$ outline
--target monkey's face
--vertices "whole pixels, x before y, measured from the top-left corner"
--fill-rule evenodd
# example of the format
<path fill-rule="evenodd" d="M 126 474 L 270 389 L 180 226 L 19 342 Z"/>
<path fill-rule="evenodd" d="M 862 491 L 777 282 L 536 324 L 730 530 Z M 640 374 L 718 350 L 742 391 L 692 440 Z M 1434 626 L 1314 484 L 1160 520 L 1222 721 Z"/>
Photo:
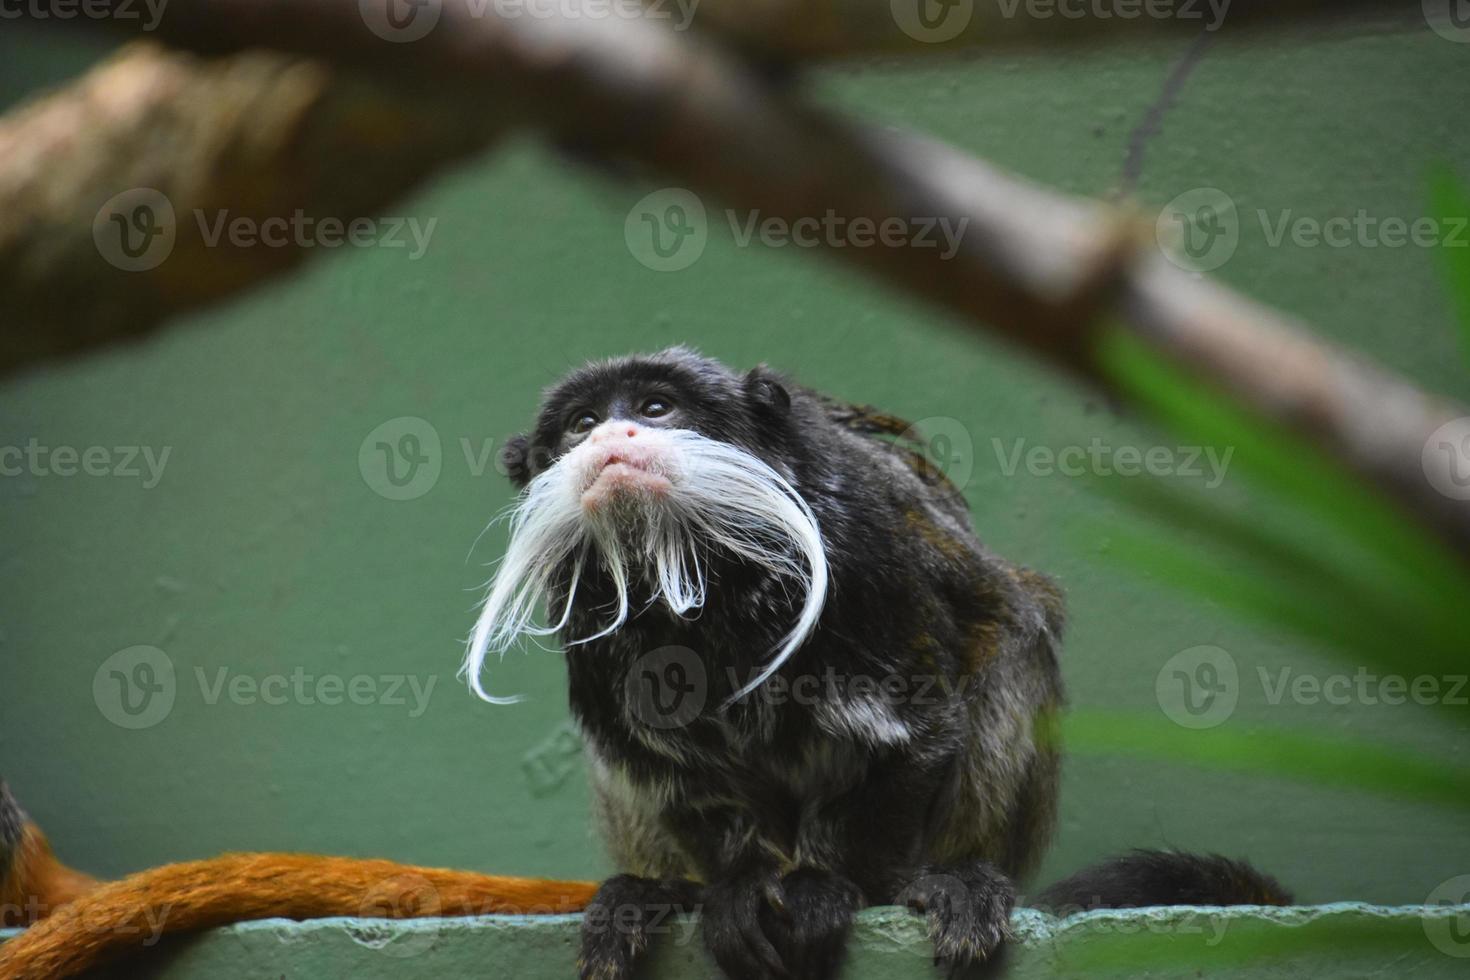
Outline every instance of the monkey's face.
<path fill-rule="evenodd" d="M 794 626 L 768 670 L 774 670 L 814 628 L 826 591 L 827 568 L 821 535 L 811 510 L 790 483 L 780 453 L 791 399 L 779 382 L 760 369 L 741 377 L 718 363 L 678 348 L 655 355 L 594 364 L 580 370 L 547 392 L 533 434 L 512 439 L 501 456 L 509 475 L 523 491 L 511 515 L 511 541 L 480 614 L 465 666 L 473 690 L 490 700 L 478 681 L 486 652 L 503 651 L 522 635 L 558 632 L 571 620 L 584 574 L 596 566 L 615 593 L 615 611 L 606 627 L 592 635 L 564 637 L 569 646 L 605 636 L 624 626 L 632 606 L 660 601 L 670 615 L 685 616 L 706 603 L 706 570 L 717 558 L 789 580 L 801 601 L 793 611 Z M 566 598 L 557 623 L 541 629 L 531 623 L 538 603 L 552 593 Z M 606 604 L 606 596 L 586 600 Z"/>
<path fill-rule="evenodd" d="M 591 484 L 608 465 L 662 473 L 677 467 L 670 441 L 660 436 L 668 431 L 688 431 L 745 449 L 779 470 L 784 469 L 777 447 L 783 444 L 791 398 L 778 380 L 761 368 L 740 377 L 719 363 L 678 347 L 655 355 L 590 364 L 547 390 L 533 432 L 508 439 L 500 458 L 511 481 L 519 488 L 557 464 L 584 468 Z M 659 486 L 635 478 L 628 485 L 629 490 L 657 491 Z M 587 501 L 593 508 L 613 498 L 600 493 Z M 610 475 L 628 475 L 622 469 Z"/>

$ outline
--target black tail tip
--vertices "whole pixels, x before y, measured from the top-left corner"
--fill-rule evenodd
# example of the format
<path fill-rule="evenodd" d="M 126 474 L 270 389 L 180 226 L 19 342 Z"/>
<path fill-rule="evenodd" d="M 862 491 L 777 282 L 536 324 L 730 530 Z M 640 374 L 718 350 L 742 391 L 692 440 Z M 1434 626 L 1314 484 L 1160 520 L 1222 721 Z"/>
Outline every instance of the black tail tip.
<path fill-rule="evenodd" d="M 1031 901 L 1033 907 L 1061 914 L 1099 908 L 1130 908 L 1165 905 L 1291 905 L 1294 897 L 1276 879 L 1241 860 L 1233 860 L 1216 854 L 1200 855 L 1171 851 L 1139 849 L 1095 865 L 1051 885 Z"/>

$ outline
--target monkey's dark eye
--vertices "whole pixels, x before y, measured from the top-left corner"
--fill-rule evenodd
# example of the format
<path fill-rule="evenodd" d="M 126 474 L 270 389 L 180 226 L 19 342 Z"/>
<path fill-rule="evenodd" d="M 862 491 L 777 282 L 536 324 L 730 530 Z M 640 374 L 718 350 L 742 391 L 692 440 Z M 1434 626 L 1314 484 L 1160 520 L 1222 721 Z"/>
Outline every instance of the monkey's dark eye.
<path fill-rule="evenodd" d="M 663 397 L 655 396 L 646 399 L 640 408 L 640 412 L 644 417 L 657 418 L 668 414 L 674 409 L 671 401 Z"/>
<path fill-rule="evenodd" d="M 592 430 L 599 422 L 599 418 L 595 413 L 589 412 L 583 412 L 573 417 L 569 429 L 572 433 L 579 434 L 583 434 Z"/>

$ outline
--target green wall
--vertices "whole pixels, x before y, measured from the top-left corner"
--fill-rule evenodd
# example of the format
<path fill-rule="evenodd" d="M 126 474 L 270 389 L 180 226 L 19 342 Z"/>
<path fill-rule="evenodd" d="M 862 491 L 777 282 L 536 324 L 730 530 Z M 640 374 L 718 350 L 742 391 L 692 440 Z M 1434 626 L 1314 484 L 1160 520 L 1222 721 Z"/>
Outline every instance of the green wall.
<path fill-rule="evenodd" d="M 1105 541 L 1074 530 L 1077 516 L 1107 516 L 1080 479 L 1002 472 L 993 444 L 1151 446 L 1160 438 L 1009 351 L 949 329 L 941 317 L 799 249 L 740 248 L 717 217 L 705 253 L 685 271 L 658 274 L 635 262 L 624 242 L 624 216 L 651 187 L 614 184 L 522 141 L 446 176 L 392 212 L 437 222 L 427 253 L 411 262 L 404 249 L 337 249 L 300 273 L 139 344 L 5 381 L 0 388 L 0 445 L 169 448 L 161 479 L 25 474 L 0 478 L 0 769 L 69 860 L 105 875 L 236 848 L 323 851 L 533 875 L 597 876 L 608 868 L 589 832 L 581 765 L 569 750 L 560 655 L 532 649 L 493 671 L 495 689 L 529 694 L 524 704 L 496 708 L 473 700 L 454 678 L 478 587 L 504 543 L 499 529 L 474 539 L 511 496 L 494 467 L 465 460 L 527 424 L 539 388 L 582 359 L 686 341 L 739 366 L 766 360 L 814 386 L 912 418 L 956 419 L 975 447 L 968 492 L 980 533 L 1004 554 L 1054 573 L 1068 591 L 1072 622 L 1064 660 L 1073 705 L 1157 712 L 1155 677 L 1173 654 L 1207 643 L 1227 649 L 1243 677 L 1231 726 L 1283 726 L 1462 756 L 1452 732 L 1425 706 L 1270 704 L 1256 669 L 1326 675 L 1346 669 L 1320 652 L 1249 626 L 1226 611 L 1108 569 Z M 1243 214 L 1239 248 L 1217 275 L 1440 391 L 1468 389 L 1431 252 L 1417 248 L 1271 246 L 1254 214 L 1422 216 L 1424 171 L 1433 160 L 1465 161 L 1470 142 L 1462 114 L 1469 51 L 1414 22 L 1213 43 L 1144 147 L 1137 197 L 1150 209 L 1200 185 L 1225 189 Z M 1167 844 L 1251 855 L 1311 901 L 1420 902 L 1441 881 L 1470 870 L 1470 841 L 1454 814 L 1345 791 L 1077 753 L 1066 770 L 1061 831 L 1043 874 L 1050 877 L 1120 848 Z M 1067 191 L 1104 196 L 1119 183 L 1132 132 L 1151 111 L 1188 38 L 1104 50 L 981 57 L 904 67 L 888 61 L 821 72 L 812 83 L 832 106 L 923 130 Z M 416 499 L 387 500 L 363 477 L 358 451 L 374 428 L 401 416 L 427 419 L 442 441 L 438 481 Z M 161 648 L 176 669 L 176 698 L 165 718 L 141 730 L 117 726 L 103 661 L 136 644 Z M 210 690 L 222 675 L 254 682 L 299 671 L 317 677 L 409 678 L 430 694 L 419 712 L 409 685 L 376 680 L 379 704 L 269 703 Z M 7 25 L 0 47 L 0 102 L 67 77 L 98 51 Z"/>

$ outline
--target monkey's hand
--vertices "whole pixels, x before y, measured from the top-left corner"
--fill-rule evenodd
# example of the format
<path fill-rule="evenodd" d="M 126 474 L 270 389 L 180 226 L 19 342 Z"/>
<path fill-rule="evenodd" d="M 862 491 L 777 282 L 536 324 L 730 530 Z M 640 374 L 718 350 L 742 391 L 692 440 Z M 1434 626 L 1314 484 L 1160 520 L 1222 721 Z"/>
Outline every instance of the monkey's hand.
<path fill-rule="evenodd" d="M 763 918 L 765 929 L 791 976 L 800 980 L 831 980 L 836 977 L 845 956 L 847 939 L 856 913 L 863 903 L 862 892 L 856 884 L 836 873 L 810 868 L 800 868 L 785 876 L 780 883 L 785 902 L 783 908 L 769 908 Z"/>
<path fill-rule="evenodd" d="M 781 877 L 773 867 L 759 862 L 752 862 L 710 884 L 706 889 L 702 920 L 704 941 L 707 949 L 730 980 L 767 980 L 793 977 L 765 929 L 774 925 L 773 917 L 786 919 L 791 911 Z"/>
<path fill-rule="evenodd" d="M 842 964 L 853 919 L 863 900 L 859 887 L 838 873 L 803 867 L 782 877 L 768 868 L 752 869 L 724 879 L 708 888 L 703 916 L 706 946 L 730 980 L 768 980 L 785 977 L 794 980 L 832 980 Z"/>
<path fill-rule="evenodd" d="M 578 972 L 580 980 L 630 980 L 636 964 L 646 951 L 652 936 L 671 930 L 674 915 L 696 911 L 700 898 L 700 886 L 691 881 L 650 879 L 621 874 L 605 881 L 587 907 L 582 925 Z"/>
<path fill-rule="evenodd" d="M 934 948 L 936 965 L 946 968 L 951 977 L 964 976 L 970 969 L 992 957 L 1008 934 L 1010 916 L 1015 900 L 1014 886 L 1008 878 L 988 863 L 978 862 L 972 865 L 927 869 L 899 894 L 897 901 L 925 915 Z"/>

